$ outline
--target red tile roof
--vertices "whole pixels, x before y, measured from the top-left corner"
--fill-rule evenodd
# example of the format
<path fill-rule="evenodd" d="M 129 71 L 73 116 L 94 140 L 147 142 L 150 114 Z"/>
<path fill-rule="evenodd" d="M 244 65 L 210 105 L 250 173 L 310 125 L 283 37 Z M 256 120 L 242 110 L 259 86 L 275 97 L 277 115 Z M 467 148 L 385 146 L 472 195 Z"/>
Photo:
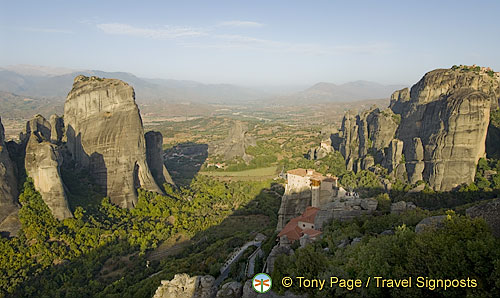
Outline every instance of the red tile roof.
<path fill-rule="evenodd" d="M 280 237 L 284 235 L 286 235 L 291 242 L 300 239 L 302 231 L 303 230 L 298 227 L 298 218 L 292 218 L 287 224 L 278 235 L 278 237 Z"/>
<path fill-rule="evenodd" d="M 302 230 L 298 225 L 298 222 L 304 222 L 313 224 L 318 211 L 320 210 L 319 208 L 308 206 L 304 212 L 301 216 L 293 218 L 289 221 L 278 235 L 280 237 L 286 235 L 288 239 L 292 242 L 297 240 L 301 238 L 305 231 L 311 231 L 307 233 L 310 237 L 314 237 L 322 233 L 321 232 L 311 229 Z"/>
<path fill-rule="evenodd" d="M 318 211 L 320 210 L 319 208 L 308 206 L 305 211 L 301 216 L 297 217 L 298 221 L 314 224 L 314 221 Z"/>

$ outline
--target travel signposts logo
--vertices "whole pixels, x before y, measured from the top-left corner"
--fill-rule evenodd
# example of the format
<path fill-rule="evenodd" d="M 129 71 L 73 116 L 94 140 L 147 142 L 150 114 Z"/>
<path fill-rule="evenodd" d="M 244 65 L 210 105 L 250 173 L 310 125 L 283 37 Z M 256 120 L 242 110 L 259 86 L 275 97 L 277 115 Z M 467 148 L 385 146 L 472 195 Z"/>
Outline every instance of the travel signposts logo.
<path fill-rule="evenodd" d="M 265 293 L 269 291 L 271 289 L 272 285 L 272 280 L 270 276 L 264 273 L 257 273 L 252 280 L 252 286 L 254 290 L 258 293 Z"/>

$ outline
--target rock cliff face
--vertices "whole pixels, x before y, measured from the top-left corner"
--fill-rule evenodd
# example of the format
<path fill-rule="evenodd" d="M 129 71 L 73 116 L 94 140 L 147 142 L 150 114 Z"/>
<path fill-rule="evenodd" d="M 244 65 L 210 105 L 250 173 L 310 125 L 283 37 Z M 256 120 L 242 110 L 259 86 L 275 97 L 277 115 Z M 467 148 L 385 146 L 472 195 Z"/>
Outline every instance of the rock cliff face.
<path fill-rule="evenodd" d="M 63 118 L 58 116 L 55 114 L 50 117 L 51 133 L 51 141 L 54 143 L 59 143 L 62 141 L 64 132 L 64 123 Z"/>
<path fill-rule="evenodd" d="M 150 131 L 145 134 L 147 163 L 156 182 L 161 188 L 165 182 L 174 185 L 173 181 L 165 166 L 163 156 L 163 147 L 162 149 L 163 140 L 162 133 L 154 131 Z"/>
<path fill-rule="evenodd" d="M 17 189 L 17 180 L 15 174 L 15 168 L 14 164 L 10 158 L 5 141 L 4 128 L 0 119 L 0 232 L 9 232 L 11 235 L 16 234 L 17 230 L 16 225 L 12 226 L 12 222 L 16 222 L 16 217 L 19 207 L 17 203 L 17 198 L 18 194 Z"/>
<path fill-rule="evenodd" d="M 236 157 L 241 157 L 244 161 L 248 162 L 253 158 L 249 155 L 247 155 L 245 151 L 248 146 L 255 146 L 256 142 L 254 138 L 247 134 L 248 128 L 245 123 L 237 121 L 233 127 L 230 130 L 227 138 L 220 142 L 211 145 L 209 149 L 209 153 L 216 155 L 223 156 L 225 160 L 230 160 Z"/>
<path fill-rule="evenodd" d="M 341 131 L 339 135 L 342 139 L 340 146 L 340 151 L 346 160 L 348 170 L 356 170 L 366 169 L 374 163 L 382 163 L 386 154 L 385 150 L 391 144 L 398 126 L 399 118 L 389 109 L 381 111 L 377 108 L 373 108 L 358 115 L 354 115 L 349 112 L 344 116 Z M 368 157 L 369 161 L 363 161 Z"/>
<path fill-rule="evenodd" d="M 390 109 L 383 111 L 371 110 L 357 116 L 347 113 L 344 118 L 340 135 L 342 139 L 340 150 L 345 157 L 348 169 L 358 170 L 366 168 L 372 162 L 364 162 L 364 159 L 373 157 L 375 163 L 385 166 L 397 178 L 414 183 L 421 179 L 427 182 L 436 190 L 443 191 L 450 190 L 463 183 L 469 183 L 473 181 L 478 160 L 485 155 L 485 142 L 488 128 L 490 108 L 497 108 L 500 97 L 500 76 L 484 68 L 472 67 L 455 67 L 451 69 L 440 69 L 429 72 L 410 89 L 406 88 L 395 92 L 391 97 Z"/>
<path fill-rule="evenodd" d="M 28 175 L 33 179 L 36 190 L 40 192 L 42 198 L 57 219 L 62 219 L 72 217 L 72 213 L 70 212 L 65 191 L 65 187 L 62 180 L 60 172 L 60 167 L 63 161 L 62 156 L 59 152 L 56 145 L 51 143 L 50 123 L 38 114 L 34 119 L 28 122 L 24 141 L 26 142 L 25 168 Z"/>
<path fill-rule="evenodd" d="M 279 211 L 278 212 L 278 222 L 276 230 L 281 231 L 288 222 L 293 218 L 301 215 L 305 211 L 308 206 L 311 206 L 311 191 L 309 190 L 298 193 L 288 194 L 283 195 Z"/>
<path fill-rule="evenodd" d="M 121 207 L 131 208 L 137 203 L 136 188 L 140 187 L 152 191 L 161 192 L 152 175 L 146 160 L 146 145 L 142 123 L 138 108 L 135 102 L 135 95 L 132 87 L 120 80 L 93 77 L 77 76 L 74 81 L 73 87 L 69 94 L 65 103 L 64 116 L 67 146 L 74 160 L 87 169 L 110 198 L 112 202 Z"/>

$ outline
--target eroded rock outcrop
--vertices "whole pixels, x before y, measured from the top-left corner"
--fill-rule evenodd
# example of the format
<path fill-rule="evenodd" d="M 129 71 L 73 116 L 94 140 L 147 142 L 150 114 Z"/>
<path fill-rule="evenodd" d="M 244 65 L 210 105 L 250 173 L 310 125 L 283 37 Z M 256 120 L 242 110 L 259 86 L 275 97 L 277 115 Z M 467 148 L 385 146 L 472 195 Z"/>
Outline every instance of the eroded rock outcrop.
<path fill-rule="evenodd" d="M 314 224 L 317 229 L 321 229 L 323 225 L 327 223 L 333 219 L 342 221 L 346 221 L 368 214 L 372 214 L 377 209 L 378 203 L 377 199 L 371 198 L 363 198 L 347 197 L 345 198 L 338 198 L 331 202 L 321 207 L 317 214 L 315 219 Z"/>
<path fill-rule="evenodd" d="M 416 206 L 413 202 L 397 201 L 399 202 L 392 203 L 390 207 L 390 210 L 391 214 L 400 214 L 405 212 L 408 210 L 412 210 L 416 208 Z"/>
<path fill-rule="evenodd" d="M 344 156 L 348 170 L 357 170 L 367 169 L 375 163 L 383 163 L 386 154 L 385 149 L 388 148 L 395 136 L 399 121 L 399 117 L 393 113 L 390 109 L 381 110 L 377 108 L 373 108 L 356 116 L 349 112 L 344 116 L 341 129 L 339 135 L 342 139 L 340 146 L 340 151 Z M 363 161 L 367 156 L 371 157 L 368 161 Z"/>
<path fill-rule="evenodd" d="M 51 126 L 51 141 L 54 143 L 59 143 L 62 141 L 64 133 L 64 122 L 63 117 L 59 117 L 59 116 L 55 114 L 51 116 L 49 121 Z"/>
<path fill-rule="evenodd" d="M 245 153 L 248 146 L 255 146 L 257 141 L 253 137 L 248 134 L 248 129 L 247 124 L 237 120 L 230 130 L 227 138 L 220 142 L 212 144 L 209 148 L 209 153 L 220 156 L 223 156 L 225 160 L 230 160 L 237 157 L 241 157 L 245 162 L 250 162 L 253 157 Z"/>
<path fill-rule="evenodd" d="M 309 159 L 312 160 L 317 160 L 321 159 L 325 157 L 329 154 L 333 152 L 332 141 L 329 135 L 320 142 L 320 146 L 312 148 L 311 148 L 307 154 Z"/>
<path fill-rule="evenodd" d="M 135 94 L 133 88 L 124 82 L 116 79 L 105 79 L 94 77 L 77 76 L 74 81 L 73 88 L 69 93 L 64 108 L 64 117 L 67 145 L 73 159 L 79 164 L 88 169 L 93 178 L 116 205 L 128 208 L 133 207 L 137 201 L 136 189 L 140 187 L 152 191 L 161 192 L 152 175 L 146 160 L 146 147 L 142 122 L 135 100 Z"/>
<path fill-rule="evenodd" d="M 0 232 L 7 232 L 11 235 L 16 235 L 19 228 L 17 217 L 17 212 L 19 208 L 17 201 L 18 192 L 17 189 L 17 180 L 15 174 L 15 166 L 10 157 L 5 141 L 4 128 L 0 119 Z"/>
<path fill-rule="evenodd" d="M 488 128 L 490 108 L 497 108 L 500 97 L 500 76 L 485 68 L 460 66 L 449 69 L 440 69 L 429 72 L 410 89 L 406 88 L 395 92 L 391 97 L 390 110 L 381 111 L 371 110 L 355 116 L 347 112 L 344 118 L 340 135 L 343 139 L 340 152 L 345 156 L 347 168 L 355 170 L 364 169 L 372 162 L 361 162 L 369 155 L 373 156 L 375 163 L 383 165 L 392 173 L 392 177 L 407 181 L 413 184 L 420 180 L 426 181 L 435 190 L 448 191 L 464 183 L 473 183 L 478 159 L 485 156 L 485 142 Z"/>
<path fill-rule="evenodd" d="M 195 276 L 191 277 L 186 274 L 176 274 L 172 280 L 163 280 L 155 293 L 154 298 L 170 298 L 174 297 L 179 298 L 214 298 L 216 294 L 216 290 L 214 286 L 215 278 L 209 275 L 203 276 Z"/>
<path fill-rule="evenodd" d="M 234 282 L 229 282 L 223 285 L 222 285 L 221 289 L 217 292 L 216 298 L 238 298 L 242 297 L 243 286 L 241 283 L 233 281 Z"/>
<path fill-rule="evenodd" d="M 32 133 L 40 140 L 44 140 L 51 141 L 51 123 L 45 119 L 42 115 L 38 114 L 26 123 L 26 127 L 24 132 L 21 132 L 20 137 L 21 142 L 25 145 Z"/>
<path fill-rule="evenodd" d="M 42 198 L 57 219 L 64 219 L 72 216 L 68 203 L 64 185 L 61 177 L 60 168 L 63 161 L 62 156 L 59 152 L 57 146 L 51 143 L 50 123 L 38 114 L 34 119 L 30 120 L 27 125 L 27 130 L 24 141 L 26 142 L 25 167 L 28 176 L 32 178 L 34 183 L 35 189 L 41 194 Z"/>
<path fill-rule="evenodd" d="M 173 181 L 165 166 L 163 156 L 163 135 L 159 132 L 154 131 L 150 131 L 145 134 L 146 148 L 146 152 L 147 162 L 153 176 L 158 186 L 163 187 L 163 183 L 168 183 L 174 185 Z"/>
<path fill-rule="evenodd" d="M 311 206 L 311 190 L 306 190 L 301 192 L 295 193 L 285 193 L 282 197 L 280 208 L 278 212 L 278 222 L 276 230 L 281 231 L 284 227 L 291 219 L 300 215 L 305 211 L 308 206 Z"/>

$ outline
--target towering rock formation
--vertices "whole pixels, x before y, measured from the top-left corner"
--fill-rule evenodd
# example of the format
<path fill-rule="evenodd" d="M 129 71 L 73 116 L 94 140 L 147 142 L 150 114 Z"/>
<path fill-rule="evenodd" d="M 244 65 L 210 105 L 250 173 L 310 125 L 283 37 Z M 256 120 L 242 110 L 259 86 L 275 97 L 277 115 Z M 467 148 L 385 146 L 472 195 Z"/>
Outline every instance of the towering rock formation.
<path fill-rule="evenodd" d="M 307 154 L 309 159 L 312 160 L 317 160 L 321 159 L 325 157 L 329 154 L 333 152 L 332 141 L 330 137 L 331 136 L 325 136 L 321 142 L 320 141 L 320 146 L 318 147 L 311 148 Z"/>
<path fill-rule="evenodd" d="M 22 143 L 27 143 L 29 138 L 33 133 L 38 139 L 50 141 L 51 139 L 51 123 L 45 119 L 42 115 L 38 114 L 26 123 L 26 127 L 24 132 L 21 132 L 20 138 Z"/>
<path fill-rule="evenodd" d="M 375 163 L 380 163 L 384 160 L 385 154 L 384 149 L 388 148 L 394 137 L 400 118 L 389 109 L 381 111 L 377 108 L 373 108 L 358 115 L 354 115 L 348 111 L 343 119 L 341 131 L 339 135 L 342 139 L 340 146 L 340 151 L 346 160 L 348 170 L 359 170 L 367 168 Z"/>
<path fill-rule="evenodd" d="M 73 87 L 66 100 L 64 110 L 64 116 L 67 144 L 68 149 L 76 162 L 89 170 L 95 180 L 116 205 L 128 208 L 133 207 L 137 201 L 136 188 L 141 187 L 152 191 L 161 192 L 152 175 L 146 160 L 146 145 L 142 121 L 135 100 L 135 94 L 132 87 L 120 80 L 93 77 L 77 76 L 74 81 Z"/>
<path fill-rule="evenodd" d="M 9 232 L 11 235 L 16 234 L 19 227 L 16 224 L 17 212 L 19 208 L 17 201 L 17 180 L 15 174 L 15 168 L 14 164 L 10 158 L 5 141 L 4 128 L 0 119 L 0 232 Z"/>
<path fill-rule="evenodd" d="M 68 204 L 64 186 L 60 172 L 60 167 L 62 164 L 62 156 L 55 145 L 50 142 L 51 136 L 51 124 L 40 115 L 36 115 L 34 119 L 30 120 L 27 124 L 26 131 L 24 135 L 24 141 L 26 145 L 25 166 L 28 176 L 32 178 L 34 182 L 35 189 L 40 192 L 42 198 L 57 219 L 62 219 L 72 217 Z"/>
<path fill-rule="evenodd" d="M 356 123 L 356 116 L 352 114 L 349 110 L 345 115 L 342 122 L 341 131 L 341 136 L 343 140 L 339 148 L 341 153 L 344 157 L 346 161 L 347 170 L 352 171 L 353 169 L 353 160 L 359 157 L 358 125 Z"/>
<path fill-rule="evenodd" d="M 174 183 L 164 164 L 162 142 L 163 144 L 163 138 L 161 132 L 150 131 L 145 134 L 147 162 L 153 176 L 157 184 L 162 187 L 164 183 L 168 183 L 173 185 Z"/>
<path fill-rule="evenodd" d="M 408 176 L 408 183 L 413 184 L 420 180 L 423 180 L 423 176 L 422 174 L 425 167 L 424 158 L 424 151 L 421 139 L 416 137 L 412 139 L 412 141 L 407 143 L 408 145 L 406 159 L 406 169 Z"/>
<path fill-rule="evenodd" d="M 209 153 L 216 155 L 223 156 L 226 160 L 230 160 L 236 157 L 241 157 L 246 162 L 250 162 L 252 158 L 249 154 L 248 156 L 245 151 L 248 146 L 256 146 L 256 140 L 252 137 L 247 134 L 248 128 L 246 124 L 239 121 L 236 121 L 234 126 L 230 130 L 227 138 L 220 142 L 215 143 L 211 145 L 209 149 Z"/>
<path fill-rule="evenodd" d="M 425 166 L 422 174 L 424 179 L 437 190 L 449 190 L 463 183 L 469 183 L 474 180 L 476 167 L 478 160 L 485 155 L 485 141 L 489 122 L 490 106 L 493 101 L 491 96 L 483 92 L 467 88 L 463 88 L 432 102 L 416 106 L 414 112 L 407 115 L 401 123 L 399 135 L 404 142 L 409 144 L 413 141 L 408 136 L 417 136 L 421 139 L 424 151 L 424 160 Z M 405 155 L 412 155 L 412 145 L 405 149 Z"/>
<path fill-rule="evenodd" d="M 50 117 L 51 133 L 51 141 L 54 143 L 59 143 L 62 141 L 64 132 L 64 123 L 63 118 L 55 114 Z"/>
<path fill-rule="evenodd" d="M 340 149 L 346 160 L 348 168 L 359 170 L 356 166 L 369 155 L 374 155 L 374 162 L 386 166 L 395 177 L 407 179 L 411 184 L 424 179 L 436 190 L 444 191 L 452 189 L 463 183 L 471 183 L 474 179 L 477 161 L 485 155 L 485 143 L 489 120 L 490 108 L 498 108 L 500 96 L 500 75 L 486 68 L 461 66 L 450 69 L 440 69 L 429 72 L 417 83 L 410 90 L 407 88 L 394 92 L 391 98 L 390 109 L 382 112 L 369 111 L 355 117 L 349 113 L 345 115 L 340 135 L 344 138 Z"/>

